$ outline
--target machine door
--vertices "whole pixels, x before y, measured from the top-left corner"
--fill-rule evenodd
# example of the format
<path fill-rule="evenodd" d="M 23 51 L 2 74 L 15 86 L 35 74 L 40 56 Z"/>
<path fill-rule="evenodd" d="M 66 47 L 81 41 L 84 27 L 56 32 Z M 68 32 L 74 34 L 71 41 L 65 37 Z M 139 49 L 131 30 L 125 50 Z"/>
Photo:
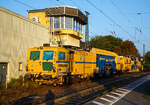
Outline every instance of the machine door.
<path fill-rule="evenodd" d="M 74 51 L 70 51 L 69 54 L 69 72 L 72 72 L 73 71 L 73 67 L 74 57 Z"/>
<path fill-rule="evenodd" d="M 0 62 L 0 84 L 2 84 L 6 83 L 6 77 L 7 73 L 8 63 L 6 62 Z"/>
<path fill-rule="evenodd" d="M 115 57 L 112 57 L 112 69 L 115 70 L 116 70 L 116 66 Z"/>
<path fill-rule="evenodd" d="M 105 62 L 105 56 L 101 55 L 97 55 L 97 66 L 99 69 L 99 71 L 98 71 L 100 75 L 103 75 L 104 74 L 105 64 L 106 60 Z"/>
<path fill-rule="evenodd" d="M 106 62 L 106 66 L 112 66 L 112 70 L 115 70 L 116 68 L 115 57 L 110 56 L 106 56 L 107 61 Z"/>

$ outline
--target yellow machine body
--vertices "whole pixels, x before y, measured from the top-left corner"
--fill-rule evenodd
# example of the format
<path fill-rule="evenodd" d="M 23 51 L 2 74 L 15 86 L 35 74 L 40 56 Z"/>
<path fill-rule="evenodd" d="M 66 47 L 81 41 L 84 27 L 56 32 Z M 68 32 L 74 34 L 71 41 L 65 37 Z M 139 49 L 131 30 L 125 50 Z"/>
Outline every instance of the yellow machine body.
<path fill-rule="evenodd" d="M 69 66 L 69 60 L 68 56 L 69 52 L 67 49 L 59 47 L 35 47 L 37 48 L 32 48 L 28 50 L 27 62 L 28 64 L 28 72 L 32 75 L 38 78 L 37 80 L 39 81 L 43 81 L 47 82 L 47 80 L 48 78 L 55 81 L 59 81 L 57 79 L 62 75 L 67 75 L 64 73 L 68 72 Z M 50 55 L 50 58 L 46 57 L 46 52 L 49 57 Z M 37 54 L 35 53 L 40 52 Z M 39 78 L 42 77 L 44 78 Z M 32 55 L 33 53 L 33 57 Z M 38 57 L 39 55 L 39 59 Z"/>
<path fill-rule="evenodd" d="M 81 78 L 86 78 L 93 77 L 94 71 L 95 73 L 97 69 L 96 66 L 96 54 L 90 53 L 92 52 L 80 51 L 73 51 L 73 54 L 71 54 L 71 62 L 70 66 L 71 64 L 71 70 L 70 68 L 72 75 L 77 75 Z"/>
<path fill-rule="evenodd" d="M 56 83 L 57 84 L 62 84 L 71 77 L 72 78 L 76 78 L 76 77 L 81 79 L 93 77 L 95 73 L 100 74 L 107 74 L 104 72 L 108 72 L 108 71 L 112 73 L 117 72 L 137 72 L 143 70 L 143 66 L 141 65 L 140 61 L 136 61 L 136 62 L 129 57 L 118 56 L 116 53 L 104 50 L 94 48 L 90 51 L 76 50 L 59 47 L 44 46 L 40 47 L 31 48 L 28 50 L 27 63 L 27 70 L 28 72 L 35 81 L 48 84 L 48 83 L 52 84 Z M 100 58 L 103 57 L 105 58 Z"/>

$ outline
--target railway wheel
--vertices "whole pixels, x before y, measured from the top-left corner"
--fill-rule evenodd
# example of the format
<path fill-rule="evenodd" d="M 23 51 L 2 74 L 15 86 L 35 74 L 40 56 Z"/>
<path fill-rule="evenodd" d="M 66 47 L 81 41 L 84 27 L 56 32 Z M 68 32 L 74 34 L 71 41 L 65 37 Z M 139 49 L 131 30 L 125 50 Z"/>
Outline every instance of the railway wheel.
<path fill-rule="evenodd" d="M 67 81 L 67 77 L 65 75 L 63 76 L 62 77 L 62 84 L 65 85 L 66 85 Z"/>
<path fill-rule="evenodd" d="M 110 70 L 105 70 L 104 77 L 109 77 L 111 73 L 110 74 Z"/>
<path fill-rule="evenodd" d="M 68 76 L 68 83 L 69 85 L 72 84 L 72 77 L 70 76 Z"/>

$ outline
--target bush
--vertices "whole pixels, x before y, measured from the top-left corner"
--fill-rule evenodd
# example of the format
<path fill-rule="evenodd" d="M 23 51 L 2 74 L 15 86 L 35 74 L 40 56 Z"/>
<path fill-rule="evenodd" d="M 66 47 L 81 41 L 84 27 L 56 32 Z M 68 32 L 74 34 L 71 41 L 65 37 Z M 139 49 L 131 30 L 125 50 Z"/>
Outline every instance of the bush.
<path fill-rule="evenodd" d="M 4 89 L 5 89 L 6 85 L 7 84 L 0 84 L 0 91 Z"/>
<path fill-rule="evenodd" d="M 147 69 L 149 68 L 150 70 L 150 64 L 144 64 L 144 68 L 148 68 Z"/>
<path fill-rule="evenodd" d="M 24 84 L 24 88 L 28 88 L 26 89 L 33 88 L 37 88 L 39 85 L 28 79 L 25 79 Z"/>
<path fill-rule="evenodd" d="M 18 79 L 12 79 L 8 84 L 8 88 L 17 89 L 23 88 L 27 89 L 32 88 L 36 88 L 40 85 L 34 83 L 34 82 L 29 79 L 25 79 L 24 82 L 24 86 L 23 83 L 23 79 L 21 75 Z M 1 85 L 0 88 L 2 87 Z M 4 86 L 3 85 L 3 87 L 4 87 Z"/>
<path fill-rule="evenodd" d="M 22 79 L 21 75 L 18 79 L 12 79 L 8 84 L 8 88 L 10 88 L 17 89 L 21 87 L 23 82 Z"/>

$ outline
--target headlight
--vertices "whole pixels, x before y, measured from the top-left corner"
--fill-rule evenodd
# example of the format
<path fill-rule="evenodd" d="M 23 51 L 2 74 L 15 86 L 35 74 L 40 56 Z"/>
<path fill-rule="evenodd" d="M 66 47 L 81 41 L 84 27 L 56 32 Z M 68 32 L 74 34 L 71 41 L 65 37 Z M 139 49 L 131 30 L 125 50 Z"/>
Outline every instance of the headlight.
<path fill-rule="evenodd" d="M 57 74 L 59 75 L 60 76 L 64 73 L 61 72 Z"/>

